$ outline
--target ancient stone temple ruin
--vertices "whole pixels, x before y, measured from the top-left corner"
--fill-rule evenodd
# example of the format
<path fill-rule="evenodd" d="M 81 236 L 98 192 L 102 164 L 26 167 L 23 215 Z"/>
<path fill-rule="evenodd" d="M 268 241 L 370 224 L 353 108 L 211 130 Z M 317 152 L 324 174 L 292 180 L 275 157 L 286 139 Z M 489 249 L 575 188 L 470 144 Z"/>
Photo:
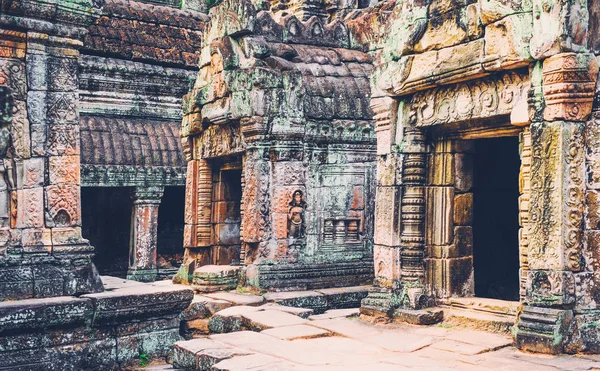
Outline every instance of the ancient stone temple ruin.
<path fill-rule="evenodd" d="M 600 333 L 596 324 L 599 317 L 597 220 L 597 121 L 595 117 L 595 88 L 597 77 L 598 3 L 519 2 L 488 1 L 455 3 L 435 1 L 428 3 L 398 3 L 389 13 L 373 11 L 349 22 L 351 30 L 362 30 L 378 21 L 388 26 L 359 38 L 367 41 L 375 62 L 371 103 L 376 115 L 378 159 L 374 257 L 375 271 L 374 289 L 362 303 L 363 313 L 382 314 L 417 322 L 435 321 L 440 312 L 423 308 L 460 301 L 461 296 L 521 301 L 514 331 L 515 345 L 522 350 L 553 353 L 562 352 L 599 351 Z"/>
<path fill-rule="evenodd" d="M 225 300 L 236 289 L 258 304 L 307 307 L 311 309 L 285 308 L 299 315 L 341 307 L 359 307 L 362 316 L 427 325 L 460 317 L 512 335 L 517 349 L 546 353 L 600 353 L 600 90 L 597 86 L 600 49 L 600 4 L 595 0 L 584 2 L 479 0 L 452 1 L 358 0 L 55 0 L 3 0 L 0 4 L 0 369 L 124 369 L 146 356 L 170 359 L 173 343 L 200 333 L 263 329 L 238 313 L 229 317 L 216 313 L 234 304 Z M 199 349 L 187 360 L 177 345 L 175 361 L 199 369 Z"/>
<path fill-rule="evenodd" d="M 369 78 L 372 68 L 370 55 L 351 48 L 349 31 L 341 20 L 328 21 L 327 13 L 306 13 L 300 17 L 261 10 L 249 2 L 226 1 L 211 10 L 200 59 L 200 69 L 193 91 L 184 98 L 184 116 L 181 133 L 188 162 L 184 246 L 186 250 L 185 260 L 176 278 L 176 282 L 185 282 L 197 287 L 221 285 L 225 288 L 237 286 L 238 267 L 243 265 L 246 284 L 265 289 L 303 289 L 355 285 L 371 281 L 372 273 L 372 225 L 374 193 L 375 137 L 369 101 Z"/>

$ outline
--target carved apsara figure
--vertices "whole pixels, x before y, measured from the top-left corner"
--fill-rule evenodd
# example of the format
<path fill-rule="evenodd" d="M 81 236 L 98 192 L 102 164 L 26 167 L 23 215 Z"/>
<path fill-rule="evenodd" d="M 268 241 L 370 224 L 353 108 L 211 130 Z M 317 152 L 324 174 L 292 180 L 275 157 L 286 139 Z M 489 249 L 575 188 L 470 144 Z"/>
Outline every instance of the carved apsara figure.
<path fill-rule="evenodd" d="M 300 238 L 304 237 L 305 229 L 304 213 L 306 208 L 306 203 L 303 198 L 303 192 L 300 190 L 296 190 L 293 194 L 291 202 L 289 204 L 290 207 L 288 213 L 288 238 Z"/>

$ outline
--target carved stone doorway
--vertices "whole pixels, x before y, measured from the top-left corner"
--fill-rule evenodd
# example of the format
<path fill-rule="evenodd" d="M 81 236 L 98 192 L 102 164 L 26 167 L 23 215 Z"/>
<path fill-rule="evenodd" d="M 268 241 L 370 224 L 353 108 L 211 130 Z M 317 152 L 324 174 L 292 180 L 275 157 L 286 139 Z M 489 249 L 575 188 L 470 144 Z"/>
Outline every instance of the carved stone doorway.
<path fill-rule="evenodd" d="M 213 182 L 211 222 L 212 226 L 212 242 L 209 260 L 204 264 L 221 265 L 239 265 L 240 260 L 241 242 L 240 230 L 241 222 L 242 178 L 242 170 L 241 158 L 237 157 L 215 160 L 212 167 L 213 171 L 212 178 Z"/>
<path fill-rule="evenodd" d="M 520 162 L 518 137 L 509 136 L 496 138 L 474 140 L 473 183 L 473 243 L 474 293 L 477 297 L 515 301 L 519 301 L 519 223 L 518 216 L 519 180 Z"/>

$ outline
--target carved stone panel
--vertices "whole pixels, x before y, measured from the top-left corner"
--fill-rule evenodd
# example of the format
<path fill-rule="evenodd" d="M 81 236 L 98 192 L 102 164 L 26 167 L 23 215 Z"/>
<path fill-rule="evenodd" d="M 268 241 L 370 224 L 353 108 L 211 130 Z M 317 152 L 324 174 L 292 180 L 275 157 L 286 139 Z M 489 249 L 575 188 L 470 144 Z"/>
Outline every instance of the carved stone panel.
<path fill-rule="evenodd" d="M 476 81 L 442 87 L 414 94 L 409 106 L 411 113 L 416 119 L 416 126 L 423 127 L 486 118 L 510 114 L 516 103 L 522 98 L 526 97 L 529 86 L 528 73 L 524 72 L 512 72 L 501 75 L 480 79 Z"/>
<path fill-rule="evenodd" d="M 567 270 L 579 271 L 581 268 L 580 261 L 582 241 L 583 217 L 585 186 L 584 181 L 585 171 L 583 151 L 583 123 L 559 122 L 534 123 L 531 127 L 532 148 L 529 244 L 528 261 L 531 270 L 540 269 Z"/>

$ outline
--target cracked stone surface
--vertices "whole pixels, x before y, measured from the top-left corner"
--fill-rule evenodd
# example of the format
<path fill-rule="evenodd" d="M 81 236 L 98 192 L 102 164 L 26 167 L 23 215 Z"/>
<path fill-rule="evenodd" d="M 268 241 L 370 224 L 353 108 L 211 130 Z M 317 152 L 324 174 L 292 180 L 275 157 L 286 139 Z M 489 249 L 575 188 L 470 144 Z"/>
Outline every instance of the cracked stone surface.
<path fill-rule="evenodd" d="M 258 332 L 258 327 L 253 331 L 243 331 L 211 335 L 206 338 L 177 343 L 176 348 L 180 359 L 195 359 L 202 355 L 203 365 L 213 365 L 209 368 L 195 368 L 199 370 L 326 370 L 330 371 L 367 370 L 385 371 L 390 370 L 513 370 L 517 371 L 600 370 L 600 356 L 590 355 L 567 355 L 553 356 L 524 353 L 514 348 L 510 337 L 446 325 L 418 326 L 406 324 L 373 324 L 353 316 L 353 312 L 348 309 L 346 317 L 319 319 L 319 316 L 311 316 L 308 321 L 295 316 L 302 324 L 272 323 L 273 328 Z M 244 316 L 261 314 L 266 317 L 271 311 L 245 307 L 235 312 Z M 207 352 L 206 349 L 228 349 L 220 352 Z M 193 354 L 180 354 L 188 348 Z M 232 312 L 234 307 L 225 311 Z"/>

